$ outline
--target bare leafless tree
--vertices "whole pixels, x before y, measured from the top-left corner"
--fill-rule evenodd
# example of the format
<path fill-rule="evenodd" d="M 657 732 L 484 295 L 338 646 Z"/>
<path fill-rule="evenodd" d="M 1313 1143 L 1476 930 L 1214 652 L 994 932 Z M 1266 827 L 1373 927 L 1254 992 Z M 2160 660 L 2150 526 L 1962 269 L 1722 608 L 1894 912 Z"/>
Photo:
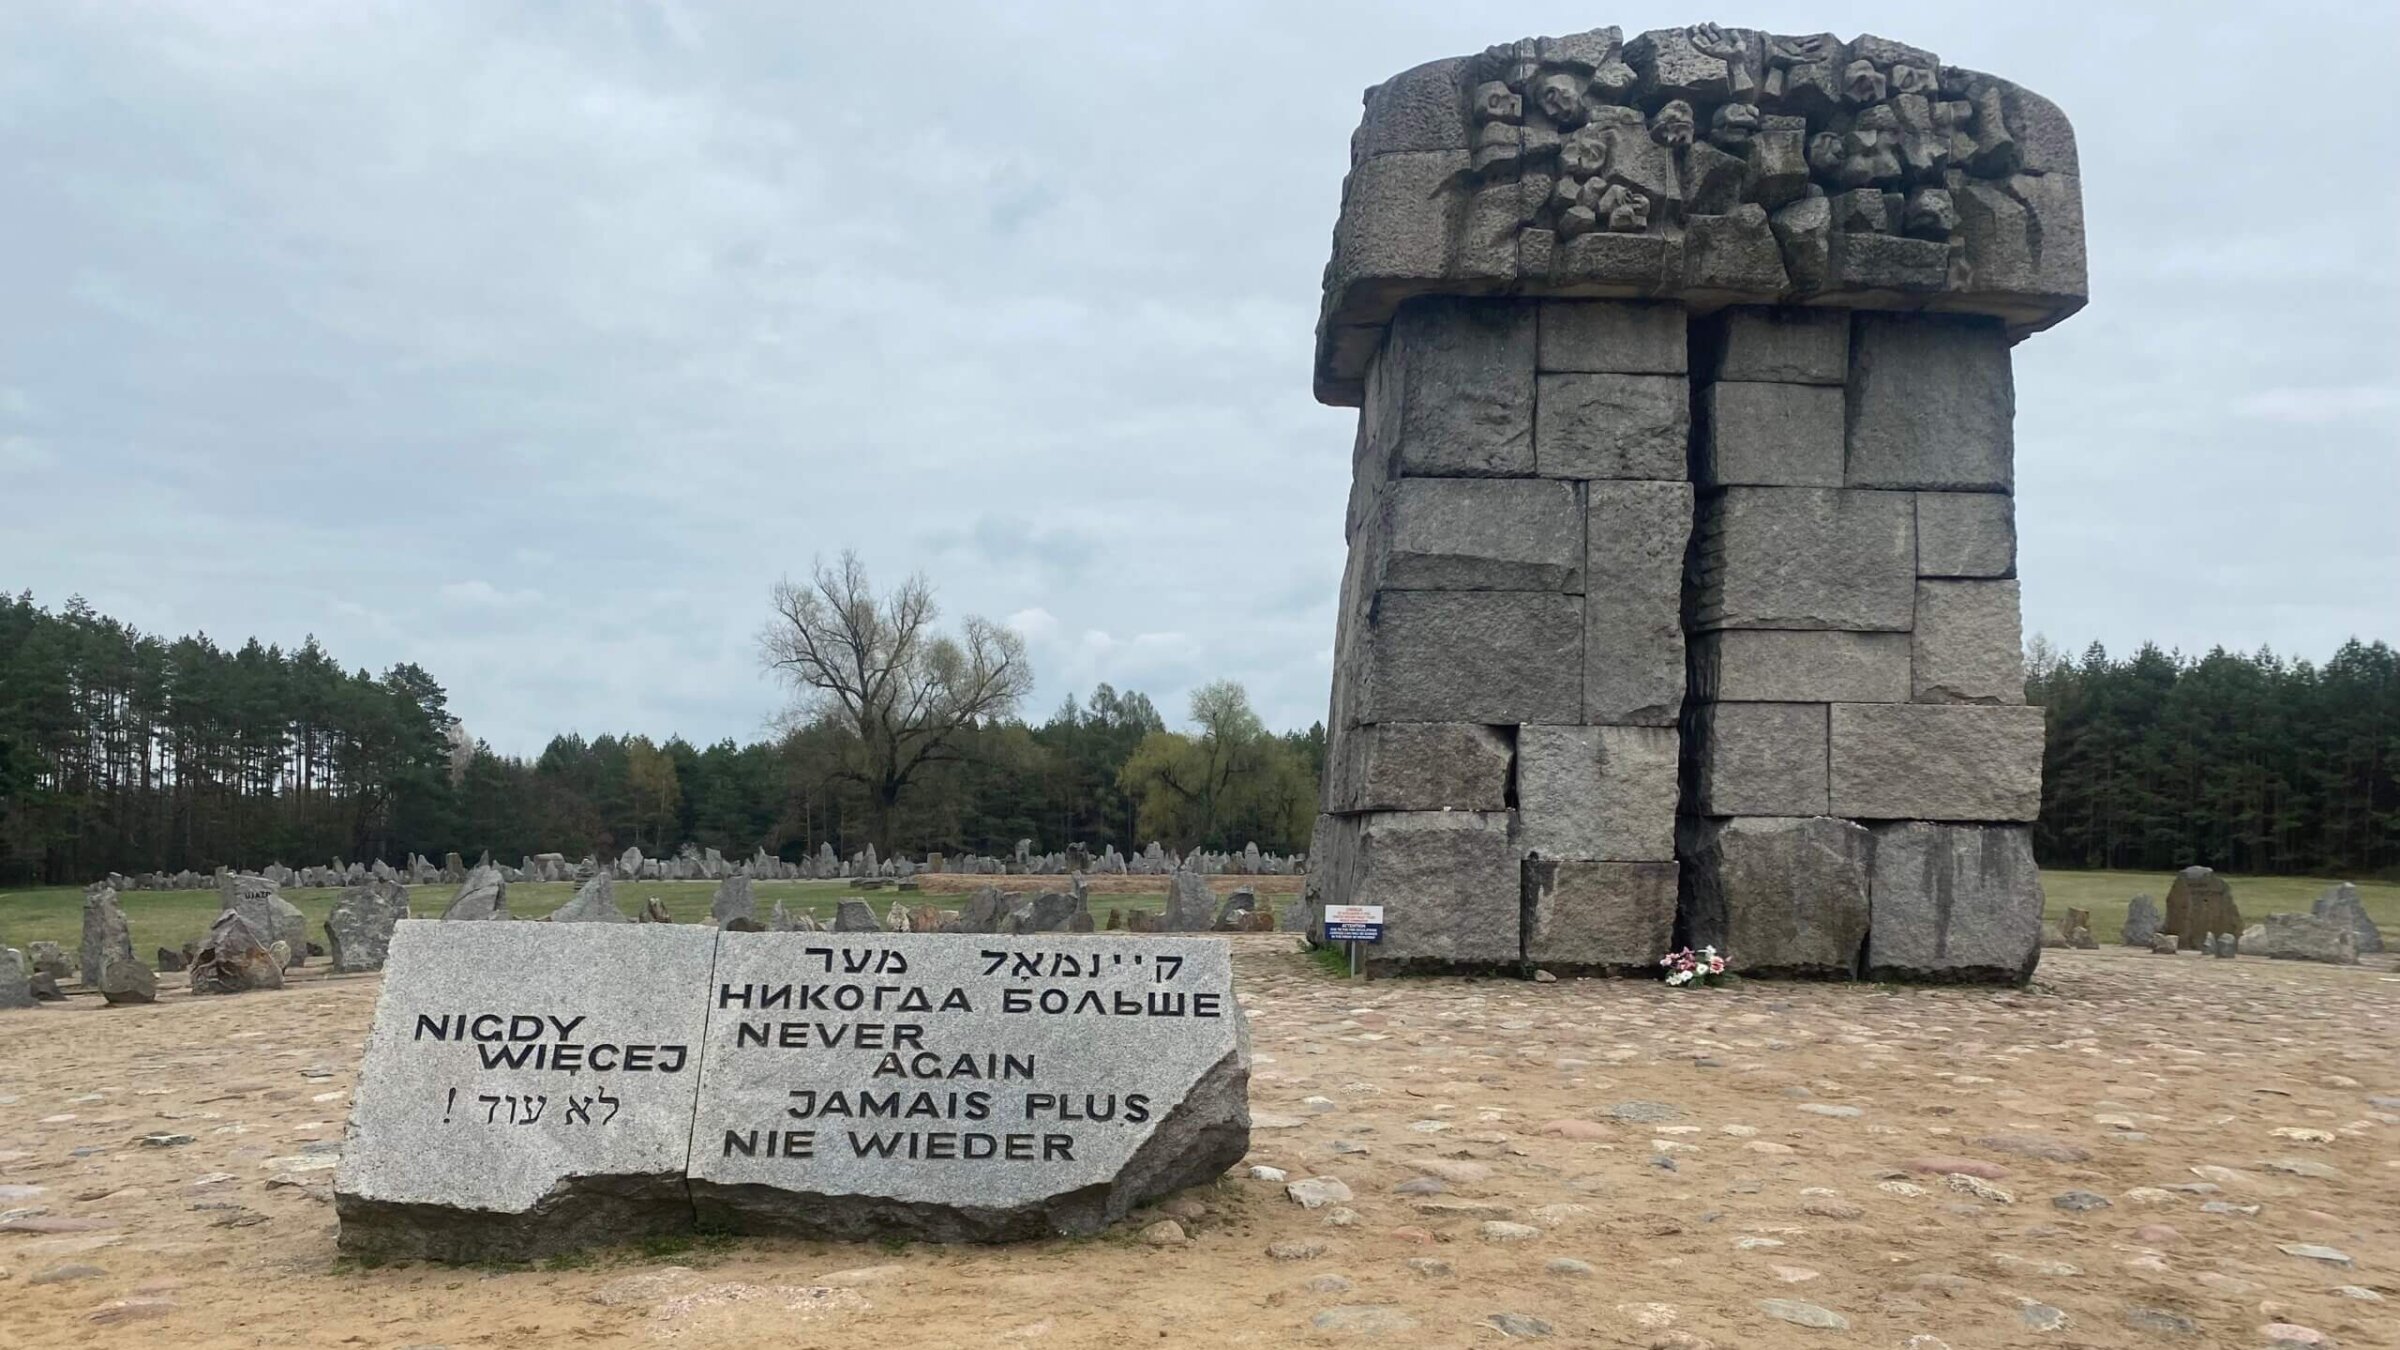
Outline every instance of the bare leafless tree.
<path fill-rule="evenodd" d="M 1032 676 L 1022 637 L 1004 626 L 969 615 L 956 639 L 933 630 L 939 612 L 930 583 L 919 573 L 879 600 L 855 551 L 846 550 L 834 565 L 817 559 L 806 584 L 783 579 L 772 591 L 774 618 L 760 634 L 764 662 L 795 687 L 803 715 L 829 717 L 856 733 L 856 747 L 840 773 L 867 788 L 874 814 L 871 837 L 888 851 L 893 810 L 915 776 L 929 764 L 960 758 L 957 741 L 962 728 L 1012 713 L 1031 688 Z"/>

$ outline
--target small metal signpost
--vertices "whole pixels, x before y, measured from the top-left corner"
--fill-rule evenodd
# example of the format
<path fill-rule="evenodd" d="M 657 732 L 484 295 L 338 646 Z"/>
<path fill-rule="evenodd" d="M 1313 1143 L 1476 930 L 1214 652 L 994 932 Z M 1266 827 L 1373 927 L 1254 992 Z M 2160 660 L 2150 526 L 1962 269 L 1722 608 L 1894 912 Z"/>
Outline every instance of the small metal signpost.
<path fill-rule="evenodd" d="M 1384 907 L 1380 905 L 1332 905 L 1325 908 L 1323 920 L 1326 941 L 1347 943 L 1350 973 L 1354 979 L 1358 974 L 1358 944 L 1362 942 L 1381 942 L 1385 925 Z"/>

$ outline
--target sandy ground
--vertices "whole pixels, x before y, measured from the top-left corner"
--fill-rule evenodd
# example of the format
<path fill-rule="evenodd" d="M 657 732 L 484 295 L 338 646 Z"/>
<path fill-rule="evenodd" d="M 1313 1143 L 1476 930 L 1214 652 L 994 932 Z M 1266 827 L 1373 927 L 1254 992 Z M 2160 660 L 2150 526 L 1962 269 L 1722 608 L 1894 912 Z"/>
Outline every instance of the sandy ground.
<path fill-rule="evenodd" d="M 1340 1180 L 1353 1197 L 1308 1210 L 1245 1169 L 1167 1203 L 1189 1239 L 1162 1247 L 1141 1235 L 1151 1212 L 1098 1239 L 970 1249 L 716 1240 L 607 1251 L 580 1265 L 488 1270 L 417 1266 L 362 1269 L 337 1259 L 327 1185 L 377 981 L 309 979 L 280 994 L 0 1015 L 0 1346 L 360 1347 L 1385 1345 L 1814 1346 L 2400 1345 L 2400 980 L 2389 964 L 2347 969 L 2112 952 L 2051 952 L 2030 993 L 1763 984 L 1680 994 L 1649 983 L 1468 981 L 1341 982 L 1264 935 L 1234 939 L 1256 1043 L 1254 1164 Z M 2286 1243 L 2333 1248 L 2347 1264 L 2286 1252 Z"/>

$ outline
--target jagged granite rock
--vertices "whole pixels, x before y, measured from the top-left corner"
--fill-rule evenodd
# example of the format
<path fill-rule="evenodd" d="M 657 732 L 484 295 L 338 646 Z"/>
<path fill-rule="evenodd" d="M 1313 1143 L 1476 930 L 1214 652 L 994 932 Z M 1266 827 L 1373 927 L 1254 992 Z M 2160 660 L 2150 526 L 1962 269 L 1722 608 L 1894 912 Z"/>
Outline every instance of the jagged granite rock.
<path fill-rule="evenodd" d="M 498 868 L 483 862 L 467 874 L 457 893 L 439 917 L 444 920 L 504 920 L 512 918 L 506 903 L 507 882 Z"/>
<path fill-rule="evenodd" d="M 1086 897 L 1081 893 L 1044 892 L 1036 896 L 1024 924 L 1018 931 L 1028 933 L 1092 932 L 1093 922 Z"/>
<path fill-rule="evenodd" d="M 149 968 L 130 956 L 111 956 L 97 986 L 108 1005 L 143 1004 L 156 1002 L 156 977 Z"/>
<path fill-rule="evenodd" d="M 308 938 L 308 922 L 304 913 L 278 893 L 268 895 L 266 902 L 273 927 L 273 940 L 285 944 L 291 955 L 289 966 L 304 966 L 306 957 L 313 954 L 314 945 Z"/>
<path fill-rule="evenodd" d="M 2379 928 L 2366 913 L 2355 886 L 2348 882 L 2341 882 L 2329 888 L 2318 896 L 2311 907 L 2313 915 L 2347 927 L 2353 935 L 2356 951 L 2361 954 L 2381 953 L 2385 948 Z"/>
<path fill-rule="evenodd" d="M 2358 964 L 2358 955 L 2352 930 L 2335 920 L 2293 913 L 2274 913 L 2239 934 L 2240 951 L 2275 959 L 2338 964 Z"/>
<path fill-rule="evenodd" d="M 156 968 L 159 973 L 181 973 L 189 968 L 189 956 L 181 949 L 161 946 L 156 949 Z"/>
<path fill-rule="evenodd" d="M 735 874 L 721 881 L 712 897 L 710 910 L 711 918 L 720 927 L 724 927 L 731 919 L 740 918 L 755 920 L 757 916 L 757 904 L 751 878 Z"/>
<path fill-rule="evenodd" d="M 109 962 L 113 960 L 135 961 L 128 923 L 119 905 L 116 891 L 103 883 L 85 893 L 82 916 L 80 980 L 87 989 L 96 989 Z"/>
<path fill-rule="evenodd" d="M 1243 886 L 1236 888 L 1225 897 L 1218 909 L 1211 927 L 1216 931 L 1246 931 L 1247 916 L 1259 908 L 1258 897 L 1253 887 Z"/>
<path fill-rule="evenodd" d="M 400 920 L 410 917 L 408 889 L 396 881 L 372 879 L 345 889 L 330 911 L 324 925 L 330 962 L 336 972 L 353 973 L 380 969 L 384 963 L 393 931 Z"/>
<path fill-rule="evenodd" d="M 2160 930 L 2163 914 L 2156 900 L 2147 893 L 2134 895 L 2129 902 L 2125 919 L 2121 931 L 2121 943 L 2129 947 L 2148 948 Z"/>
<path fill-rule="evenodd" d="M 283 966 L 260 936 L 239 913 L 227 910 L 212 925 L 189 971 L 189 988 L 193 994 L 228 994 L 284 987 Z"/>
<path fill-rule="evenodd" d="M 575 896 L 548 916 L 549 922 L 582 922 L 627 923 L 635 921 L 620 909 L 615 900 L 613 878 L 606 872 L 598 872 L 580 886 Z"/>
<path fill-rule="evenodd" d="M 68 978 L 75 974 L 75 968 L 58 943 L 45 940 L 29 942 L 24 950 L 36 976 L 46 976 L 54 981 Z"/>

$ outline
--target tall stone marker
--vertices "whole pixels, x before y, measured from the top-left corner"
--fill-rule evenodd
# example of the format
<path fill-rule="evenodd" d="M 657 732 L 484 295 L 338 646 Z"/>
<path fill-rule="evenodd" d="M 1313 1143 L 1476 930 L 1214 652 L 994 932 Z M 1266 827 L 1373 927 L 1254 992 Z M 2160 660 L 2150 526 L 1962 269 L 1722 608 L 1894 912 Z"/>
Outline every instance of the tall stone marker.
<path fill-rule="evenodd" d="M 361 1254 L 453 1260 L 527 1259 L 583 1245 L 710 1227 L 834 1237 L 985 1241 L 1094 1232 L 1150 1198 L 1221 1175 L 1249 1148 L 1247 1024 L 1232 994 L 1229 949 L 1216 939 L 746 932 L 671 925 L 406 923 L 395 934 L 335 1190 L 342 1248 Z"/>
<path fill-rule="evenodd" d="M 2041 895 L 2027 829 L 2039 809 L 2043 714 L 2023 701 L 2015 544 L 2011 344 L 2079 310 L 2086 292 L 2079 166 L 2066 117 L 2040 95 L 1889 38 L 1775 34 L 1703 24 L 1625 37 L 1617 27 L 1519 41 L 1409 70 L 1367 91 L 1324 284 L 1314 377 L 1321 402 L 1358 408 L 1322 813 L 1310 859 L 1314 903 L 1383 905 L 1389 922 L 1370 968 L 1651 970 L 1669 945 L 1713 943 L 1746 972 L 2021 981 L 2037 959 Z"/>

